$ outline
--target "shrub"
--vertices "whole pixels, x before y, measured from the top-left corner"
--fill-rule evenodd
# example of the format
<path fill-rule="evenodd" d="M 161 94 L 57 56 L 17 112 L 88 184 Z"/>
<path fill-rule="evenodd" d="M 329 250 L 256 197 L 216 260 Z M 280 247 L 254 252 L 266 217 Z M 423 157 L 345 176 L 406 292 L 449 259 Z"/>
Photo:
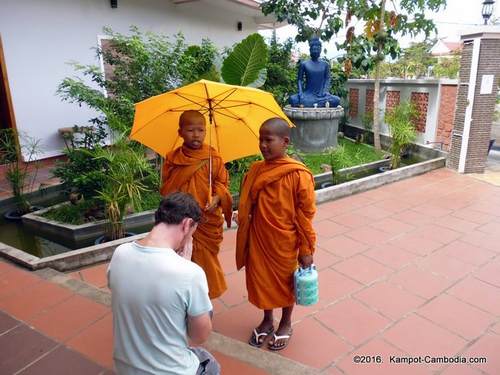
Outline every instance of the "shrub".
<path fill-rule="evenodd" d="M 418 113 L 414 105 L 409 102 L 403 102 L 385 114 L 385 120 L 389 126 L 392 142 L 390 150 L 391 154 L 391 167 L 392 169 L 400 167 L 401 154 L 405 147 L 413 142 L 416 138 L 416 129 L 414 124 L 414 120 L 418 114 Z"/>

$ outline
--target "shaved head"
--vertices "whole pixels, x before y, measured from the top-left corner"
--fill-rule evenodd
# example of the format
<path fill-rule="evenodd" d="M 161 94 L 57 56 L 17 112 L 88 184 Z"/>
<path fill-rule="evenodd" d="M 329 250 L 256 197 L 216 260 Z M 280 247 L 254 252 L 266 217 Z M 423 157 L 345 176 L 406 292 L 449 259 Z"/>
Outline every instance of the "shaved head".
<path fill-rule="evenodd" d="M 182 113 L 179 119 L 179 127 L 183 127 L 185 125 L 193 119 L 202 119 L 204 124 L 205 124 L 205 118 L 199 111 L 193 110 L 187 110 Z"/>
<path fill-rule="evenodd" d="M 270 133 L 280 137 L 283 138 L 287 137 L 290 138 L 290 128 L 288 124 L 284 119 L 277 117 L 266 120 L 261 126 L 261 129 L 266 128 Z"/>

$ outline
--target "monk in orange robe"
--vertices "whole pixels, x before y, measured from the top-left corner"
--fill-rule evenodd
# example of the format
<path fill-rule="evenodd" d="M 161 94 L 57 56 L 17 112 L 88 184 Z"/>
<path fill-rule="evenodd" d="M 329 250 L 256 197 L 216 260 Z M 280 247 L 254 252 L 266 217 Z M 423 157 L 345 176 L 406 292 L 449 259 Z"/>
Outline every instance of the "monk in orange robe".
<path fill-rule="evenodd" d="M 245 267 L 247 289 L 249 302 L 265 312 L 263 320 L 253 331 L 249 344 L 258 347 L 262 346 L 266 337 L 272 334 L 273 338 L 269 342 L 269 350 L 280 350 L 286 347 L 292 333 L 291 324 L 291 317 L 295 301 L 293 283 L 293 275 L 299 264 L 304 267 L 312 266 L 316 237 L 312 224 L 312 220 L 316 210 L 315 204 L 314 181 L 312 174 L 303 164 L 286 156 L 286 150 L 290 140 L 290 129 L 284 119 L 275 118 L 265 121 L 260 129 L 260 149 L 265 160 L 254 163 L 244 178 L 242 184 L 238 214 L 234 216 L 238 223 L 236 259 L 238 269 Z M 282 308 L 282 318 L 275 333 L 273 324 L 273 308 Z"/>
<path fill-rule="evenodd" d="M 193 235 L 192 252 L 191 260 L 200 266 L 205 271 L 209 288 L 209 297 L 213 299 L 219 297 L 227 288 L 223 271 L 218 258 L 219 249 L 223 238 L 223 229 L 224 217 L 230 228 L 232 211 L 232 198 L 228 188 L 228 173 L 220 156 L 213 147 L 209 153 L 209 146 L 203 143 L 205 138 L 206 129 L 204 116 L 197 111 L 186 111 L 180 116 L 179 125 L 179 135 L 183 138 L 184 142 L 182 146 L 167 154 L 164 161 L 161 192 L 163 196 L 175 191 L 179 191 L 191 194 L 204 210 L 204 218 Z M 210 163 L 209 156 L 212 161 L 212 191 L 209 191 L 209 177 Z"/>

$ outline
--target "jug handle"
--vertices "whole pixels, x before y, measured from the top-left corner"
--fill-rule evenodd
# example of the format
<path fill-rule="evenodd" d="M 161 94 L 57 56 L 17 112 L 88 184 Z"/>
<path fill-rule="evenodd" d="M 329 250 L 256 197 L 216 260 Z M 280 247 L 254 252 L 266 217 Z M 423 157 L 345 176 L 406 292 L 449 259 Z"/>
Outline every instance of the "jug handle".
<path fill-rule="evenodd" d="M 301 266 L 299 266 L 299 274 L 303 274 L 312 272 L 312 270 L 316 270 L 316 266 L 313 264 L 312 264 L 308 267 L 304 268 Z"/>

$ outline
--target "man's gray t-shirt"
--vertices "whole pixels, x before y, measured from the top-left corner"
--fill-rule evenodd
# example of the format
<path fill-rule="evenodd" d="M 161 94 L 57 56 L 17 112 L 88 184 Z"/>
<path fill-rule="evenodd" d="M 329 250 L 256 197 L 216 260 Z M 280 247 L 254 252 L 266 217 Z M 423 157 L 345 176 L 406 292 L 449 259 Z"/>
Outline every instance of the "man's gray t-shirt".
<path fill-rule="evenodd" d="M 208 295 L 208 287 L 204 271 L 196 264 L 183 258 L 170 249 L 145 247 L 134 242 L 120 245 L 115 251 L 108 269 L 109 286 L 112 292 L 112 303 L 114 334 L 114 357 L 116 369 L 119 374 L 133 375 L 154 374 L 195 374 L 199 366 L 199 360 L 189 348 L 187 338 L 187 315 L 195 317 L 212 310 L 212 305 Z"/>

